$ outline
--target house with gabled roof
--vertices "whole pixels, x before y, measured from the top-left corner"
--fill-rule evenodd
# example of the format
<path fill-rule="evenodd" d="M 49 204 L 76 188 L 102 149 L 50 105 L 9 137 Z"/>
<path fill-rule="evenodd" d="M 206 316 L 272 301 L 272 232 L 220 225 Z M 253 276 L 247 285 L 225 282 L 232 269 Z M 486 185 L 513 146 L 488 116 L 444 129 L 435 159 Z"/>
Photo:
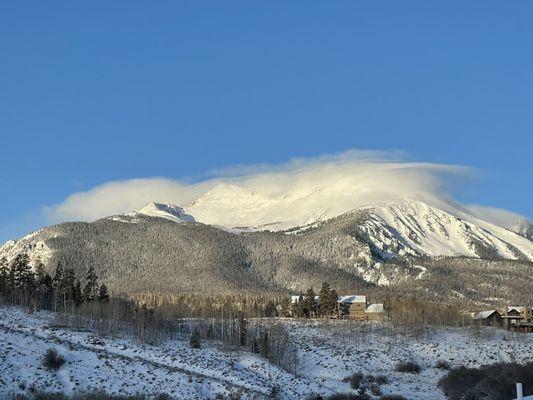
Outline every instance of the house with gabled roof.
<path fill-rule="evenodd" d="M 339 297 L 338 301 L 339 315 L 341 318 L 345 318 L 354 320 L 365 321 L 366 319 L 366 314 L 367 300 L 366 296 L 362 295 L 344 295 Z"/>
<path fill-rule="evenodd" d="M 474 324 L 484 326 L 494 326 L 503 327 L 503 319 L 501 313 L 497 310 L 488 310 L 475 313 L 473 315 Z"/>
<path fill-rule="evenodd" d="M 381 303 L 377 303 L 375 304 L 370 304 L 366 309 L 366 319 L 369 321 L 376 321 L 383 322 L 385 319 L 385 312 L 384 305 Z"/>

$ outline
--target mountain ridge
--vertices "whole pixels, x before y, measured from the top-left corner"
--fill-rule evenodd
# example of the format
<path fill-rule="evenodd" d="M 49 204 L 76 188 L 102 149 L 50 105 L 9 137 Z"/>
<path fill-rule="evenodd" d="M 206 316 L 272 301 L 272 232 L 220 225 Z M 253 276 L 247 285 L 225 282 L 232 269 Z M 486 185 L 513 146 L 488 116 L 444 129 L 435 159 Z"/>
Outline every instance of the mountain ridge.
<path fill-rule="evenodd" d="M 337 216 L 281 231 L 276 229 L 221 227 L 198 222 L 189 209 L 162 203 L 150 203 L 139 210 L 90 222 L 70 222 L 47 227 L 0 247 L 0 255 L 12 260 L 18 253 L 28 253 L 32 266 L 41 261 L 51 273 L 58 261 L 74 269 L 82 277 L 89 266 L 93 266 L 112 292 L 129 296 L 143 292 L 178 294 L 261 292 L 299 292 L 327 281 L 341 293 L 415 294 L 433 300 L 447 301 L 451 299 L 492 304 L 498 299 L 520 301 L 533 291 L 530 277 L 533 273 L 533 242 L 506 229 L 459 212 L 455 215 L 417 200 L 403 199 L 358 208 Z M 479 287 L 479 278 L 487 281 Z"/>

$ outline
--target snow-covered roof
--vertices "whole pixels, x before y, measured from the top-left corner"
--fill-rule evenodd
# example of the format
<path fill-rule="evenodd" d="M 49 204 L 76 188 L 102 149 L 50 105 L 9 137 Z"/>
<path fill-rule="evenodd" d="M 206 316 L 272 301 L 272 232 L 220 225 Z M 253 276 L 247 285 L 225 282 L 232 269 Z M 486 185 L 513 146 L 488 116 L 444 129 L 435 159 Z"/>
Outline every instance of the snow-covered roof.
<path fill-rule="evenodd" d="M 368 306 L 366 310 L 366 313 L 384 313 L 384 308 L 383 304 L 372 304 Z"/>
<path fill-rule="evenodd" d="M 366 303 L 366 296 L 362 295 L 347 295 L 345 296 L 339 296 L 338 302 L 341 303 L 349 304 L 356 303 Z"/>
<path fill-rule="evenodd" d="M 489 317 L 494 313 L 498 311 L 496 310 L 485 310 L 487 311 L 482 311 L 475 314 L 474 315 L 474 320 L 478 320 L 485 319 Z"/>
<path fill-rule="evenodd" d="M 525 307 L 519 306 L 508 306 L 507 308 L 507 312 L 509 312 L 513 310 L 515 310 L 519 312 L 523 312 L 525 309 Z"/>

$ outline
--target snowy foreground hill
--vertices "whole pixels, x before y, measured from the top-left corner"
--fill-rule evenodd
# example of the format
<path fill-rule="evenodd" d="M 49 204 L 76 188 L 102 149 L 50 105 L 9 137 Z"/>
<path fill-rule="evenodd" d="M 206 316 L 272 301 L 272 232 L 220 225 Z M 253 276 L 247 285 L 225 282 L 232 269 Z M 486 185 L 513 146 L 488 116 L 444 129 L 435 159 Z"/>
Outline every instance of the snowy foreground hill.
<path fill-rule="evenodd" d="M 298 350 L 299 360 L 298 375 L 290 374 L 247 352 L 225 349 L 218 342 L 205 342 L 201 349 L 191 349 L 187 340 L 175 340 L 156 345 L 140 344 L 132 339 L 101 337 L 86 329 L 71 330 L 57 324 L 54 314 L 46 312 L 29 313 L 17 308 L 0 308 L 0 341 L 2 348 L 0 359 L 0 399 L 11 393 L 29 392 L 36 389 L 64 393 L 68 395 L 99 389 L 115 394 L 153 393 L 165 393 L 176 399 L 207 399 L 228 398 L 239 393 L 242 399 L 268 399 L 274 388 L 280 399 L 303 399 L 312 394 L 347 393 L 351 390 L 343 378 L 356 372 L 376 377 L 383 375 L 388 382 L 378 385 L 382 394 L 400 394 L 411 400 L 443 400 L 444 396 L 437 386 L 438 381 L 447 371 L 435 367 L 437 360 L 446 360 L 452 367 L 463 365 L 471 367 L 503 361 L 533 361 L 533 335 L 516 335 L 506 331 L 489 328 L 400 329 L 385 325 L 364 324 L 347 321 L 319 321 L 313 322 L 282 320 Z M 47 348 L 57 349 L 67 362 L 56 372 L 46 370 L 40 362 Z M 422 369 L 419 375 L 395 372 L 395 364 L 408 360 L 417 362 Z"/>

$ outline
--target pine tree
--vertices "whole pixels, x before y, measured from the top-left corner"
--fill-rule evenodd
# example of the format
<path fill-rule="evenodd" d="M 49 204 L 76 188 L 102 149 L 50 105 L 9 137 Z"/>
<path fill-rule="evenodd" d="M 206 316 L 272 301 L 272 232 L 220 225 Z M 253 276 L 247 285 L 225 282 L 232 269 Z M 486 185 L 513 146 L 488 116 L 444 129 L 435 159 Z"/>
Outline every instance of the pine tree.
<path fill-rule="evenodd" d="M 51 307 L 51 302 L 53 294 L 53 281 L 50 275 L 45 271 L 44 266 L 40 261 L 36 267 L 35 277 L 36 283 L 36 294 L 41 307 L 46 309 Z"/>
<path fill-rule="evenodd" d="M 9 271 L 7 259 L 4 256 L 0 261 L 0 297 L 7 299 L 9 292 L 10 287 L 9 286 Z"/>
<path fill-rule="evenodd" d="M 311 317 L 316 314 L 317 304 L 315 298 L 315 293 L 312 287 L 308 289 L 304 297 L 303 302 L 303 311 L 306 317 Z"/>
<path fill-rule="evenodd" d="M 99 289 L 98 294 L 98 298 L 99 302 L 104 303 L 105 303 L 109 302 L 109 298 L 110 298 L 107 287 L 105 284 L 102 284 Z"/>
<path fill-rule="evenodd" d="M 54 290 L 60 289 L 59 288 L 63 279 L 63 267 L 61 261 L 59 261 L 56 267 L 55 276 L 54 274 L 53 280 L 53 284 Z"/>
<path fill-rule="evenodd" d="M 334 314 L 336 306 L 337 300 L 337 296 L 335 291 L 331 290 L 330 286 L 328 282 L 324 282 L 320 291 L 320 307 L 321 315 L 330 318 Z"/>
<path fill-rule="evenodd" d="M 61 290 L 62 283 L 63 279 L 63 266 L 60 260 L 56 266 L 55 274 L 52 280 L 54 310 L 57 311 L 60 305 L 63 300 L 63 294 Z"/>
<path fill-rule="evenodd" d="M 330 299 L 331 303 L 333 306 L 333 313 L 334 315 L 338 315 L 338 308 L 339 304 L 338 302 L 339 296 L 336 290 L 334 289 L 332 289 L 330 293 Z"/>
<path fill-rule="evenodd" d="M 245 318 L 244 317 L 243 312 L 239 312 L 239 318 L 238 322 L 239 324 L 239 338 L 240 346 L 244 348 L 247 344 L 247 322 Z"/>
<path fill-rule="evenodd" d="M 259 352 L 264 358 L 268 359 L 270 352 L 269 335 L 266 331 L 261 334 L 260 339 L 259 348 Z"/>
<path fill-rule="evenodd" d="M 75 283 L 76 279 L 74 270 L 72 268 L 68 268 L 64 270 L 62 282 L 60 282 L 59 291 L 61 296 L 64 309 L 65 309 L 69 306 L 74 304 L 74 291 Z"/>
<path fill-rule="evenodd" d="M 16 257 L 11 268 L 12 283 L 19 301 L 28 302 L 35 288 L 35 279 L 29 262 L 29 258 L 27 254 L 18 254 Z"/>
<path fill-rule="evenodd" d="M 305 316 L 304 311 L 304 298 L 302 294 L 300 294 L 298 299 L 297 302 L 292 305 L 293 309 L 293 313 L 294 317 L 299 318 L 301 318 Z"/>
<path fill-rule="evenodd" d="M 86 282 L 85 286 L 83 290 L 83 296 L 85 301 L 90 302 L 98 297 L 98 278 L 96 274 L 92 265 L 88 269 L 85 280 Z"/>
<path fill-rule="evenodd" d="M 81 286 L 79 279 L 76 279 L 73 288 L 72 298 L 75 305 L 78 306 L 83 302 L 83 298 Z"/>

